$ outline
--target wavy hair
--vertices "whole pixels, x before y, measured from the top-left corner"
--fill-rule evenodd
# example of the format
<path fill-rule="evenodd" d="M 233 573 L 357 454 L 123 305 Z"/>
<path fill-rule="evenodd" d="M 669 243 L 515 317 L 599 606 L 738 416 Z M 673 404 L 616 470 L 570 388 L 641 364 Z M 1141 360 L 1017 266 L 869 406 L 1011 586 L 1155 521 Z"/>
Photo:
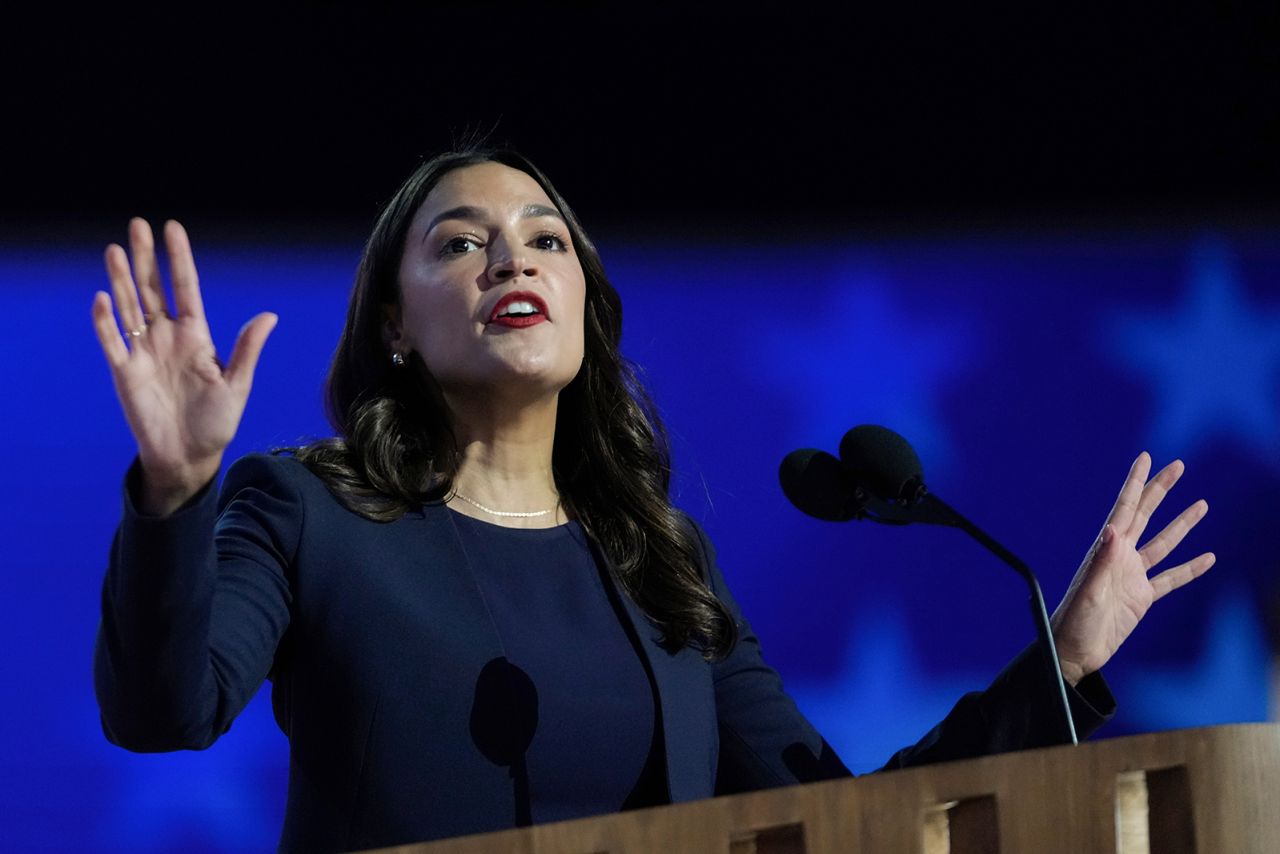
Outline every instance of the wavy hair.
<path fill-rule="evenodd" d="M 345 324 L 326 382 L 324 407 L 337 436 L 278 451 L 294 453 L 349 510 L 373 521 L 393 521 L 424 504 L 449 500 L 460 457 L 441 391 L 417 352 L 409 355 L 409 369 L 393 367 L 382 334 L 384 305 L 400 303 L 399 269 L 411 221 L 433 187 L 450 171 L 485 162 L 499 163 L 526 173 L 541 186 L 565 220 L 586 281 L 584 359 L 577 376 L 560 392 L 551 469 L 563 502 L 616 568 L 623 589 L 662 632 L 663 646 L 672 651 L 695 645 L 709 661 L 723 658 L 736 642 L 736 628 L 730 614 L 700 575 L 699 542 L 686 517 L 669 502 L 670 450 L 660 418 L 631 365 L 621 354 L 622 306 L 596 250 L 570 207 L 538 168 L 513 150 L 476 148 L 442 154 L 423 162 L 395 193 L 378 218 L 358 266 Z"/>

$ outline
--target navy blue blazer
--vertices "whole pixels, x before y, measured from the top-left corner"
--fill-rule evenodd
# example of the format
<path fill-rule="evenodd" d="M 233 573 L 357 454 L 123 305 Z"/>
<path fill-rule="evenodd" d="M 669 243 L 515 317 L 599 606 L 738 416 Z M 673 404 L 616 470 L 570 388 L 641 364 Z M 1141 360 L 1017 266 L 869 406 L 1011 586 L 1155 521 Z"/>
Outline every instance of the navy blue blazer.
<path fill-rule="evenodd" d="M 346 510 L 315 475 L 290 456 L 250 455 L 231 465 L 217 501 L 211 485 L 169 518 L 138 516 L 126 485 L 124 515 L 112 545 L 95 654 L 95 686 L 107 739 L 135 752 L 206 748 L 222 735 L 264 680 L 271 678 L 274 716 L 290 742 L 289 788 L 281 851 L 329 851 L 379 847 L 511 827 L 516 823 L 511 773 L 478 751 L 471 728 L 477 677 L 505 652 L 473 578 L 447 508 L 429 505 L 392 523 L 374 523 Z M 704 531 L 691 521 L 702 546 L 705 576 L 737 621 L 740 639 L 728 658 L 711 665 L 692 647 L 670 654 L 658 644 L 658 632 L 626 595 L 621 596 L 655 690 L 668 795 L 675 802 L 850 774 L 789 698 L 725 584 Z M 1059 719 L 1036 656 L 1029 647 L 984 692 L 966 695 L 938 727 L 890 760 L 890 768 L 1056 743 Z M 1095 730 L 1115 708 L 1103 682 L 1095 675 L 1070 694 L 1081 733 Z"/>

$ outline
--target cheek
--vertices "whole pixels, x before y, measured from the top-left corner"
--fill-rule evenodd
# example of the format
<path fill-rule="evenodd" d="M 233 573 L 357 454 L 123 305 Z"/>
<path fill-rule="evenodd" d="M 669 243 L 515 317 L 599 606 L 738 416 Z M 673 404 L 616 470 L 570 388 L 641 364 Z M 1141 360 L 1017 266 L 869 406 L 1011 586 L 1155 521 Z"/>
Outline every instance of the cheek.
<path fill-rule="evenodd" d="M 415 348 L 423 351 L 431 349 L 440 343 L 457 337 L 460 331 L 464 333 L 473 308 L 456 292 L 446 288 L 423 286 L 407 290 L 402 297 L 404 330 Z"/>
<path fill-rule="evenodd" d="M 581 353 L 585 348 L 586 326 L 587 322 L 586 313 L 585 295 L 579 295 L 573 308 L 575 317 L 575 326 L 578 349 Z"/>

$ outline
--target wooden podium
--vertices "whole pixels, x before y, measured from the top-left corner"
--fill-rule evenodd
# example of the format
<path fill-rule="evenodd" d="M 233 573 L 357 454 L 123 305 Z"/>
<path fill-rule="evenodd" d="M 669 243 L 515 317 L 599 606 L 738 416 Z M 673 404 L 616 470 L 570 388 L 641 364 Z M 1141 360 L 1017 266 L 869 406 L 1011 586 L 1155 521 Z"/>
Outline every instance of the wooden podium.
<path fill-rule="evenodd" d="M 1280 724 L 1245 724 L 1159 733 L 1014 753 L 591 818 L 380 850 L 405 854 L 600 854 L 690 852 L 714 854 L 798 854 L 879 852 L 984 852 L 1071 852 L 1240 854 L 1247 852 L 1280 852 Z"/>

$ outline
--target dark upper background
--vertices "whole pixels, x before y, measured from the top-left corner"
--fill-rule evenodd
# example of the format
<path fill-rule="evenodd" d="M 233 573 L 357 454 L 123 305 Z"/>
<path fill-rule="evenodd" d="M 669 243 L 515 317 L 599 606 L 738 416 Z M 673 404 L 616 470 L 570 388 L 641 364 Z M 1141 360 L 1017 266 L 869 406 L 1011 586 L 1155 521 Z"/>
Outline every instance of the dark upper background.
<path fill-rule="evenodd" d="M 418 158 L 478 129 L 517 145 L 547 170 L 593 229 L 694 227 L 735 231 L 756 224 L 889 226 L 994 218 L 1272 214 L 1279 190 L 1280 16 L 1220 8 L 986 13 L 980 18 L 928 9 L 831 14 L 800 3 L 763 13 L 693 8 L 642 14 L 597 3 L 468 4 L 391 11 L 325 2 L 302 6 L 122 12 L 103 8 L 7 12 L 0 26 L 5 176 L 0 202 L 9 231 L 79 222 L 120 224 L 132 213 L 305 230 L 319 223 L 363 228 Z"/>

